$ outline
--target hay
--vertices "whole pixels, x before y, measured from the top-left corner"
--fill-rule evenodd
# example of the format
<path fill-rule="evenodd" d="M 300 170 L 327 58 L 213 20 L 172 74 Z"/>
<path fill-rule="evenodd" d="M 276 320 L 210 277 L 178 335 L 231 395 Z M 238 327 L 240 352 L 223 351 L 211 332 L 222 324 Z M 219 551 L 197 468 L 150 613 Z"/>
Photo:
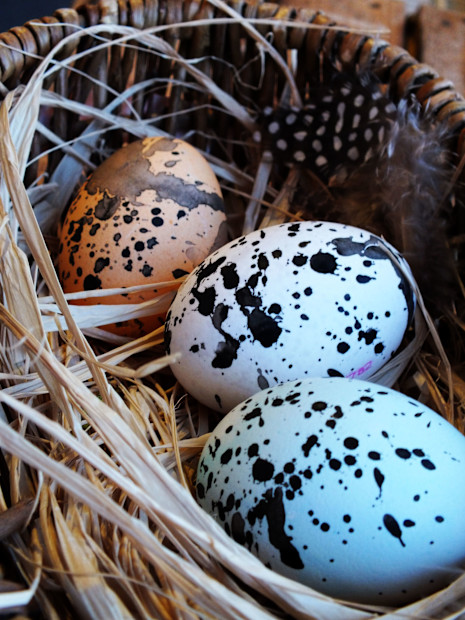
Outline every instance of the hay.
<path fill-rule="evenodd" d="M 166 370 L 171 358 L 164 356 L 162 328 L 133 342 L 100 329 L 114 317 L 137 318 L 167 307 L 181 281 L 158 284 L 159 295 L 152 301 L 126 306 L 77 306 L 70 304 L 80 294 L 63 294 L 53 265 L 57 221 L 86 174 L 125 139 L 176 133 L 194 142 L 212 164 L 225 192 L 231 236 L 290 219 L 307 217 L 292 206 L 300 175 L 292 169 L 284 186 L 273 186 L 270 161 L 258 157 L 252 138 L 255 126 L 253 98 L 273 82 L 273 94 L 299 105 L 301 97 L 295 74 L 296 58 L 283 53 L 282 46 L 308 37 L 340 33 L 325 19 L 301 10 L 299 22 L 287 8 L 274 18 L 272 7 L 264 4 L 261 18 L 252 6 L 240 13 L 220 0 L 211 0 L 203 5 L 163 4 L 168 19 L 140 27 L 117 24 L 117 2 L 100 2 L 101 23 L 82 28 L 74 12 L 64 12 L 68 25 L 53 20 L 37 21 L 30 27 L 38 34 L 55 37 L 56 45 L 42 57 L 24 50 L 27 79 L 4 86 L 0 117 L 0 445 L 3 459 L 0 534 L 8 551 L 14 573 L 18 588 L 0 593 L 0 610 L 17 610 L 49 618 L 85 617 L 106 618 L 302 618 L 354 620 L 369 618 L 453 618 L 464 612 L 465 578 L 460 575 L 449 588 L 402 610 L 367 608 L 334 600 L 272 572 L 231 539 L 193 500 L 192 485 L 196 461 L 210 431 L 209 411 L 185 395 Z M 442 337 L 444 318 L 431 318 L 419 295 L 415 334 L 402 353 L 375 377 L 381 383 L 394 384 L 431 405 L 463 431 L 465 391 L 460 350 L 452 355 Z M 463 317 L 453 307 L 447 323 L 453 333 L 463 332 Z M 223 58 L 221 39 L 227 33 L 241 44 Z M 375 32 L 369 49 L 384 49 Z M 219 54 L 205 54 L 213 38 Z M 4 53 L 19 53 L 2 44 Z M 226 130 L 234 118 L 235 131 Z M 117 291 L 94 292 L 95 297 Z"/>

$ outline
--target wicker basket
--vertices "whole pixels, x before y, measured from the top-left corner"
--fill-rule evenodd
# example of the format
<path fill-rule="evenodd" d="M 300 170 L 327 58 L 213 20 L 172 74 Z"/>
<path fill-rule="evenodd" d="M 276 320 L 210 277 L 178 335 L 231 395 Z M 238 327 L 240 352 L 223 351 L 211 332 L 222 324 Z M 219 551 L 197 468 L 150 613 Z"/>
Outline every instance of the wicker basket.
<path fill-rule="evenodd" d="M 324 80 L 325 62 L 349 74 L 369 69 L 378 75 L 390 98 L 410 102 L 412 93 L 436 122 L 448 128 L 455 187 L 443 213 L 452 263 L 460 270 L 465 231 L 460 192 L 460 163 L 465 153 L 465 100 L 448 81 L 401 49 L 372 34 L 336 28 L 325 14 L 268 3 L 174 0 L 101 0 L 25 24 L 0 35 L 1 159 L 0 192 L 0 413 L 0 497 L 3 576 L 8 593 L 0 594 L 0 607 L 35 617 L 64 618 L 325 618 L 358 619 L 378 617 L 457 618 L 464 614 L 465 579 L 461 576 L 445 590 L 400 610 L 374 609 L 333 600 L 271 572 L 232 541 L 192 500 L 193 471 L 212 418 L 196 403 L 186 404 L 166 368 L 161 329 L 135 342 L 96 338 L 96 317 L 71 314 L 55 276 L 52 261 L 56 247 L 57 220 L 85 176 L 104 157 L 127 140 L 160 132 L 182 135 L 206 153 L 220 175 L 226 198 L 231 235 L 239 235 L 260 164 L 260 155 L 253 141 L 257 114 L 296 88 L 302 98 L 316 78 Z M 433 331 L 398 382 L 401 388 L 431 405 L 463 431 L 464 347 L 460 344 L 465 317 L 459 283 L 430 325 Z M 265 207 L 278 196 L 280 188 L 272 183 L 263 189 L 259 202 Z M 294 67 L 293 87 L 290 87 L 289 67 Z"/>

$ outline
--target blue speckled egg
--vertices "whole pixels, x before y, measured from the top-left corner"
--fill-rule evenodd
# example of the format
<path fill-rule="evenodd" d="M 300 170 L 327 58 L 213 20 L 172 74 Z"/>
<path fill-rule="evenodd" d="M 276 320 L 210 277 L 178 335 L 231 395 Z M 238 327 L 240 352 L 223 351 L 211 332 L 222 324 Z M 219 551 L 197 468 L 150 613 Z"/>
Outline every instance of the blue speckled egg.
<path fill-rule="evenodd" d="M 442 417 L 424 405 L 396 391 L 365 381 L 342 378 L 314 378 L 282 384 L 262 391 L 237 406 L 223 418 L 206 443 L 198 465 L 196 490 L 199 504 L 215 518 L 236 541 L 244 545 L 272 569 L 331 596 L 361 603 L 399 606 L 437 590 L 456 577 L 465 560 L 465 488 L 463 484 L 465 461 L 465 437 Z"/>
<path fill-rule="evenodd" d="M 171 369 L 187 391 L 201 402 L 218 411 L 226 412 L 241 401 L 264 388 L 303 377 L 318 376 L 352 376 L 368 378 L 391 358 L 398 348 L 410 323 L 415 305 L 414 295 L 400 267 L 409 268 L 396 251 L 382 239 L 362 229 L 331 222 L 302 222 L 282 224 L 255 231 L 231 242 L 211 254 L 189 275 L 177 294 L 166 319 L 165 339 L 167 352 L 183 354 Z"/>

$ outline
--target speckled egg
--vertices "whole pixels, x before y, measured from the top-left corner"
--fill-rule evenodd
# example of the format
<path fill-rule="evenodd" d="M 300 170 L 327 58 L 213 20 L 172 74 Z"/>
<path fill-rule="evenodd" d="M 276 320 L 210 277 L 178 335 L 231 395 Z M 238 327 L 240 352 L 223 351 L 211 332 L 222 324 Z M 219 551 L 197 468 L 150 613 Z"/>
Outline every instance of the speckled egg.
<path fill-rule="evenodd" d="M 194 147 L 179 139 L 156 137 L 133 142 L 115 152 L 96 169 L 83 185 L 67 212 L 61 231 L 57 269 L 64 291 L 69 292 L 125 287 L 173 280 L 190 272 L 209 254 L 227 241 L 226 220 L 222 196 L 218 181 L 208 162 Z M 116 323 L 108 329 L 125 336 L 139 336 L 161 324 L 160 316 Z M 84 303 L 108 303 L 115 304 L 138 303 L 154 297 L 155 288 L 141 292 L 104 297 Z"/>
<path fill-rule="evenodd" d="M 259 390 L 279 383 L 309 376 L 355 376 L 367 379 L 397 351 L 414 313 L 415 298 L 399 266 L 409 269 L 397 252 L 382 239 L 359 228 L 327 222 L 301 222 L 283 224 L 256 231 L 233 241 L 213 253 L 193 271 L 180 288 L 167 316 L 165 336 L 167 352 L 183 354 L 172 367 L 174 374 L 187 391 L 201 402 L 216 410 L 225 412 Z"/>
<path fill-rule="evenodd" d="M 197 474 L 197 498 L 202 507 L 214 517 L 236 541 L 244 545 L 272 569 L 331 596 L 361 603 L 399 606 L 437 590 L 455 578 L 465 563 L 465 489 L 463 483 L 465 460 L 465 437 L 434 411 L 396 391 L 366 381 L 341 378 L 315 378 L 283 384 L 262 391 L 240 404 L 224 417 L 208 439 L 200 458 Z"/>

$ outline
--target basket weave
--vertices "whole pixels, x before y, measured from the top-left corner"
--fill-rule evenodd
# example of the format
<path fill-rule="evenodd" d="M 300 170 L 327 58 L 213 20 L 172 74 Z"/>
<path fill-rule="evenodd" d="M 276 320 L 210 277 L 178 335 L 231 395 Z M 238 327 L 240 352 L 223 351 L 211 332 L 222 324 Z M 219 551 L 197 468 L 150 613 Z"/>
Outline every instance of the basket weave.
<path fill-rule="evenodd" d="M 32 21 L 0 35 L 0 90 L 3 130 L 11 131 L 1 149 L 0 208 L 0 324 L 5 348 L 0 359 L 3 417 L 1 430 L 0 507 L 9 518 L 0 523 L 4 546 L 3 575 L 17 598 L 0 600 L 2 610 L 10 605 L 33 617 L 170 618 L 391 618 L 395 610 L 374 610 L 338 602 L 274 575 L 234 544 L 195 505 L 190 495 L 192 471 L 208 430 L 201 410 L 174 409 L 181 394 L 167 384 L 167 372 L 149 364 L 162 353 L 160 332 L 133 349 L 116 341 L 92 344 L 72 327 L 69 340 L 55 327 L 45 328 L 46 339 L 37 325 L 54 323 L 52 306 L 34 306 L 28 293 L 58 297 L 43 248 L 56 249 L 57 204 L 64 208 L 89 169 L 125 141 L 158 130 L 186 137 L 222 169 L 226 197 L 250 193 L 259 159 L 252 145 L 256 114 L 279 100 L 288 87 L 283 68 L 267 47 L 271 44 L 281 58 L 294 63 L 296 88 L 303 94 L 321 73 L 325 59 L 348 73 L 370 69 L 377 73 L 395 102 L 415 94 L 422 107 L 450 130 L 450 146 L 458 171 L 465 152 L 465 99 L 432 68 L 415 60 L 408 52 L 373 35 L 337 28 L 324 13 L 260 2 L 153 0 L 103 0 Z M 452 376 L 460 396 L 465 351 L 452 340 L 446 325 L 443 346 L 455 369 L 446 368 L 430 342 L 417 366 L 434 387 L 423 391 L 409 376 L 404 384 L 463 429 L 462 401 L 451 402 L 448 390 Z M 464 611 L 465 579 L 460 576 L 448 589 L 398 612 L 410 617 L 459 617 Z M 461 262 L 460 240 L 465 232 L 458 175 L 454 206 L 446 212 L 447 225 L 457 240 L 452 252 L 457 265 Z M 29 118 L 24 107 L 24 135 L 14 107 L 28 89 L 42 98 L 39 116 Z M 247 200 L 230 201 L 230 229 L 237 235 Z M 198 70 L 224 93 L 222 104 L 197 83 Z M 154 50 L 144 37 L 134 37 L 134 29 L 159 36 L 170 48 Z M 70 152 L 76 164 L 62 172 L 59 166 Z M 222 108 L 229 101 L 239 104 L 232 114 Z M 51 218 L 44 214 L 48 203 L 56 205 Z M 173 58 L 195 59 L 195 63 L 177 63 Z M 84 134 L 91 121 L 95 134 Z M 140 445 L 148 452 L 138 461 Z M 461 328 L 462 315 L 457 311 L 457 325 Z M 459 293 L 453 309 L 461 308 Z M 87 106 L 73 109 L 72 102 Z M 135 410 L 141 418 L 130 419 Z"/>

